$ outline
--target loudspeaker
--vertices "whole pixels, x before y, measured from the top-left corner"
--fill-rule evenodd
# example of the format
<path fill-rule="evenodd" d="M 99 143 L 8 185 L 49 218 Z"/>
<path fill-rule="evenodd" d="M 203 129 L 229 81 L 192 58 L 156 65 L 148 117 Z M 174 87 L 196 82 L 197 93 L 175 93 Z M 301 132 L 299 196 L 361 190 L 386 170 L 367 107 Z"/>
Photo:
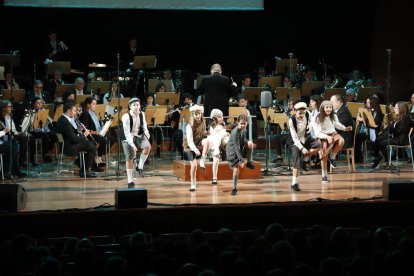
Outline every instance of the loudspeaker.
<path fill-rule="evenodd" d="M 147 206 L 147 190 L 143 188 L 119 188 L 115 190 L 115 204 L 118 209 L 135 208 L 146 208 Z"/>
<path fill-rule="evenodd" d="M 383 195 L 384 198 L 388 200 L 414 200 L 414 180 L 408 179 L 402 179 L 398 180 L 389 180 L 383 181 L 382 191 Z"/>
<path fill-rule="evenodd" d="M 267 108 L 270 107 L 272 99 L 272 95 L 270 91 L 262 91 L 261 94 L 261 99 L 260 103 L 261 107 Z"/>
<path fill-rule="evenodd" d="M 16 212 L 26 207 L 27 199 L 27 194 L 25 189 L 22 185 L 18 184 L 0 184 L 0 210 L 2 210 L 12 212 Z"/>

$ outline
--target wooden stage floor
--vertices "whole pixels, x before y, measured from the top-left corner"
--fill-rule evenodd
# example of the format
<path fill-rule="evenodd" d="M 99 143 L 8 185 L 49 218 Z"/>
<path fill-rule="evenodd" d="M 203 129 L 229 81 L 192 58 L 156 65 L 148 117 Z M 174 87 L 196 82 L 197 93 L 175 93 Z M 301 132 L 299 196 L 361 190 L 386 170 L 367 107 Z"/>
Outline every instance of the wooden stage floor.
<path fill-rule="evenodd" d="M 406 163 L 399 165 L 401 170 L 399 175 L 391 173 L 387 169 L 371 172 L 369 166 L 358 166 L 356 173 L 347 173 L 347 167 L 338 167 L 328 178 L 330 182 L 326 184 L 321 183 L 320 170 L 310 170 L 299 177 L 299 181 L 302 191 L 294 192 L 290 190 L 291 177 L 284 172 L 273 176 L 264 176 L 260 179 L 240 180 L 238 187 L 239 191 L 236 196 L 231 196 L 232 180 L 220 181 L 218 185 L 212 185 L 210 181 L 198 182 L 197 191 L 192 193 L 188 191 L 189 183 L 177 179 L 172 170 L 172 158 L 166 154 L 162 157 L 144 168 L 149 177 L 135 179 L 136 187 L 146 188 L 148 192 L 148 208 L 166 208 L 174 206 L 236 204 L 279 203 L 317 201 L 341 201 L 364 200 L 382 201 L 382 184 L 384 180 L 395 179 L 413 179 L 414 174 L 411 165 Z M 106 177 L 104 172 L 96 179 L 84 179 L 67 172 L 58 177 L 55 171 L 56 163 L 35 168 L 27 179 L 17 179 L 16 183 L 21 184 L 26 190 L 28 197 L 26 208 L 18 212 L 45 211 L 43 210 L 86 209 L 102 206 L 113 206 L 115 202 L 115 188 L 127 188 L 126 172 L 122 170 L 119 179 L 115 176 L 116 166 L 112 165 Z M 264 169 L 265 165 L 264 160 L 255 159 L 262 162 Z M 280 168 L 276 167 L 274 172 L 280 172 Z M 123 161 L 121 169 L 125 166 Z"/>

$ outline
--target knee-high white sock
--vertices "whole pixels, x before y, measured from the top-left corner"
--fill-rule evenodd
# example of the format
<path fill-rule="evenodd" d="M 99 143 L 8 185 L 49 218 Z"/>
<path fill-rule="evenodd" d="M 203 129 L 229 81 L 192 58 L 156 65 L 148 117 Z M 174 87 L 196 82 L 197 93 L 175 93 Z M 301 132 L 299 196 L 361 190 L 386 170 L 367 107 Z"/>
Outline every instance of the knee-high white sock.
<path fill-rule="evenodd" d="M 292 185 L 297 183 L 298 179 L 298 177 L 294 176 L 292 176 Z"/>
<path fill-rule="evenodd" d="M 327 170 L 322 170 L 322 177 L 328 176 L 327 175 Z"/>
<path fill-rule="evenodd" d="M 128 183 L 129 183 L 133 182 L 133 178 L 134 170 L 132 169 L 128 169 L 126 170 L 127 172 Z"/>
<path fill-rule="evenodd" d="M 218 170 L 219 164 L 219 158 L 217 157 L 213 157 L 213 164 L 212 168 L 213 174 L 213 179 L 217 179 Z"/>
<path fill-rule="evenodd" d="M 138 169 L 143 169 L 143 167 L 145 163 L 145 162 L 147 159 L 148 155 L 143 155 L 145 154 L 141 153 L 138 166 Z"/>

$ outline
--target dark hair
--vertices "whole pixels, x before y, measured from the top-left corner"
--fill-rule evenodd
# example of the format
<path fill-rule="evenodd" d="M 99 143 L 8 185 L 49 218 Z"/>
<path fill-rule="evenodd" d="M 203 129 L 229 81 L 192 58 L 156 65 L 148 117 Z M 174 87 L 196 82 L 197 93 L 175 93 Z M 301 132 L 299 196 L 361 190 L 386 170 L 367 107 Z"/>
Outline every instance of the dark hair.
<path fill-rule="evenodd" d="M 160 92 L 159 89 L 160 91 L 161 87 L 164 87 L 166 90 L 166 85 L 162 82 L 160 81 L 156 86 L 155 92 L 156 90 L 156 92 Z"/>
<path fill-rule="evenodd" d="M 76 102 L 73 100 L 68 100 L 68 101 L 64 103 L 63 110 L 64 114 L 65 113 L 69 110 L 76 106 Z"/>
<path fill-rule="evenodd" d="M 34 97 L 31 102 L 31 105 L 34 106 L 35 102 L 39 100 L 43 100 L 39 97 Z"/>
<path fill-rule="evenodd" d="M 82 112 L 86 112 L 88 111 L 88 107 L 86 107 L 94 101 L 92 100 L 97 100 L 94 97 L 90 96 L 86 98 L 82 104 Z"/>
<path fill-rule="evenodd" d="M 310 99 L 311 100 L 315 101 L 317 106 L 317 109 L 319 109 L 321 102 L 322 104 L 323 98 L 319 95 L 312 95 Z"/>
<path fill-rule="evenodd" d="M 188 93 L 184 93 L 186 94 L 183 94 L 183 99 L 188 98 L 192 100 L 193 100 L 193 95 Z"/>
<path fill-rule="evenodd" d="M 68 90 L 64 92 L 62 96 L 62 100 L 64 103 L 68 101 L 68 97 L 73 94 L 76 98 L 76 92 L 73 90 Z"/>
<path fill-rule="evenodd" d="M 237 117 L 237 122 L 243 121 L 242 120 L 247 122 L 248 120 L 247 116 L 244 114 L 242 114 Z"/>

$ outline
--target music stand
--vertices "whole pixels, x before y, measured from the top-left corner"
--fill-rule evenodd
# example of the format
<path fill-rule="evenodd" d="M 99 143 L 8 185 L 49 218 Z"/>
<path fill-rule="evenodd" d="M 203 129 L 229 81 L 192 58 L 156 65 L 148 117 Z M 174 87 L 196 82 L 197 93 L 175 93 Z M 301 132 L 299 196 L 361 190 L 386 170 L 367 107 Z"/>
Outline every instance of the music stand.
<path fill-rule="evenodd" d="M 281 76 L 274 76 L 270 77 L 261 77 L 258 82 L 258 86 L 265 87 L 266 85 L 270 85 L 272 89 L 273 90 L 274 90 L 281 85 Z"/>
<path fill-rule="evenodd" d="M 74 84 L 61 84 L 56 86 L 55 95 L 54 93 L 55 98 L 63 96 L 64 92 L 71 90 L 75 90 L 75 88 Z"/>
<path fill-rule="evenodd" d="M 166 106 L 160 107 L 159 106 L 156 108 L 150 108 L 145 111 L 145 116 L 147 120 L 147 124 L 149 122 L 154 125 L 164 124 L 166 119 L 167 108 Z M 148 111 L 148 115 L 147 113 Z"/>
<path fill-rule="evenodd" d="M 247 111 L 246 107 L 229 107 L 229 115 L 227 121 L 227 123 L 231 123 L 235 122 L 236 118 L 240 115 L 246 115 L 247 117 Z"/>
<path fill-rule="evenodd" d="M 299 88 L 291 87 L 277 87 L 276 90 L 276 99 L 279 101 L 286 101 L 290 98 L 294 98 L 295 99 L 300 100 L 301 96 L 300 90 Z"/>
<path fill-rule="evenodd" d="M 113 115 L 113 121 L 112 119 L 111 129 L 112 127 L 116 127 L 118 126 L 117 122 L 118 124 L 118 113 L 121 119 L 123 115 L 128 112 L 128 109 L 122 108 L 119 112 L 115 112 Z M 122 123 L 122 118 L 121 121 Z"/>
<path fill-rule="evenodd" d="M 357 113 L 358 113 L 360 108 L 364 108 L 364 104 L 363 103 L 347 102 L 347 104 L 346 104 L 352 116 L 352 118 L 354 118 L 355 120 Z"/>
<path fill-rule="evenodd" d="M 157 63 L 156 55 L 149 55 L 145 56 L 136 56 L 134 57 L 134 61 L 133 63 L 134 69 L 141 69 L 146 68 L 144 69 L 155 68 L 156 66 L 156 61 Z"/>
<path fill-rule="evenodd" d="M 378 88 L 374 87 L 366 87 L 362 88 L 362 87 L 358 89 L 357 97 L 356 97 L 358 101 L 362 102 L 366 100 L 369 97 L 373 95 L 378 92 Z"/>
<path fill-rule="evenodd" d="M 96 106 L 95 113 L 97 116 L 99 120 L 103 120 L 105 116 L 106 106 L 105 104 L 97 104 Z"/>
<path fill-rule="evenodd" d="M 57 121 L 59 118 L 63 113 L 63 105 L 59 105 L 56 109 L 53 117 L 53 121 L 52 119 L 53 122 L 57 122 Z"/>
<path fill-rule="evenodd" d="M 305 96 L 310 97 L 312 93 L 311 93 L 313 89 L 319 88 L 325 85 L 323 81 L 304 81 L 303 83 L 302 81 L 301 96 Z"/>
<path fill-rule="evenodd" d="M 154 93 L 161 93 L 156 91 L 156 86 L 157 88 L 158 83 L 162 82 L 166 88 L 166 92 L 170 92 L 169 93 L 173 92 L 172 89 L 172 84 L 171 80 L 162 80 L 155 78 L 152 78 L 148 79 L 148 90 Z"/>
<path fill-rule="evenodd" d="M 43 104 L 43 109 L 48 110 L 49 110 L 49 117 L 51 118 L 53 117 L 53 113 L 55 109 L 55 104 L 53 103 L 49 104 Z"/>
<path fill-rule="evenodd" d="M 10 100 L 13 98 L 13 103 L 19 103 L 24 101 L 25 97 L 25 90 L 23 89 L 16 89 L 10 90 L 8 89 L 4 89 L 3 91 L 2 89 L 3 99 Z"/>
<path fill-rule="evenodd" d="M 0 54 L 0 65 L 5 66 L 5 68 L 9 67 L 13 68 L 14 67 L 20 67 L 20 57 L 19 55 L 7 54 Z"/>
<path fill-rule="evenodd" d="M 298 61 L 298 59 L 281 59 L 280 61 L 276 61 L 276 74 L 289 75 L 289 72 L 295 72 Z"/>
<path fill-rule="evenodd" d="M 99 93 L 99 95 L 107 92 L 110 90 L 110 86 L 112 81 L 92 81 L 87 84 L 87 87 L 89 91 L 93 90 L 94 91 L 98 91 Z"/>
<path fill-rule="evenodd" d="M 84 102 L 86 98 L 91 97 L 91 95 L 76 95 L 76 104 L 80 105 Z"/>
<path fill-rule="evenodd" d="M 374 118 L 371 112 L 370 112 L 365 108 L 360 108 L 359 111 L 359 113 L 363 119 L 364 123 L 367 123 L 368 125 L 367 127 L 373 128 L 377 128 L 378 127 L 375 122 Z"/>
<path fill-rule="evenodd" d="M 62 75 L 68 75 L 72 72 L 70 72 L 71 68 L 71 62 L 69 61 L 63 61 L 59 62 L 52 62 L 47 64 L 47 74 L 49 75 L 53 75 L 56 69 L 59 69 L 62 73 Z"/>
<path fill-rule="evenodd" d="M 131 99 L 128 97 L 126 98 L 112 98 L 110 102 L 108 102 L 109 106 L 113 107 L 114 108 L 118 106 L 118 101 L 119 101 L 122 108 L 123 109 L 129 110 L 128 109 L 128 101 Z"/>
<path fill-rule="evenodd" d="M 264 87 L 246 87 L 244 91 L 245 99 L 251 102 L 259 102 L 260 100 L 260 96 L 262 91 L 266 91 L 268 89 Z"/>
<path fill-rule="evenodd" d="M 49 110 L 45 109 L 44 110 L 40 110 L 36 112 L 36 115 L 33 124 L 33 129 L 42 128 L 44 128 L 47 123 L 47 119 L 49 115 Z"/>
<path fill-rule="evenodd" d="M 344 97 L 346 96 L 346 92 L 345 88 L 327 88 L 324 93 L 323 96 L 324 100 L 330 100 L 330 99 L 333 95 L 337 95 L 338 94 Z"/>
<path fill-rule="evenodd" d="M 191 111 L 190 113 L 189 108 L 183 108 L 181 111 L 180 116 L 179 122 L 180 120 L 180 122 L 184 122 L 188 123 L 191 116 Z"/>
<path fill-rule="evenodd" d="M 155 104 L 162 105 L 179 105 L 180 93 L 163 92 L 159 92 L 155 94 Z"/>

